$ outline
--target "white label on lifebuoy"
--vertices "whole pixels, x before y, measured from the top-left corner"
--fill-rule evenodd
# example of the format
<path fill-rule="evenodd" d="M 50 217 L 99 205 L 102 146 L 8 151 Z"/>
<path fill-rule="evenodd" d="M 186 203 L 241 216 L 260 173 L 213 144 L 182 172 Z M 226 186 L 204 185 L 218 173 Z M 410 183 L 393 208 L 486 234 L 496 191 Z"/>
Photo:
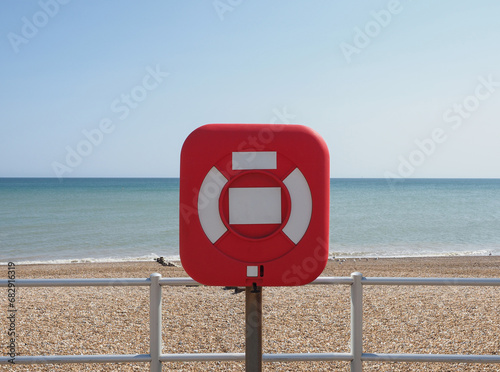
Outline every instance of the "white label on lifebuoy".
<path fill-rule="evenodd" d="M 235 170 L 268 169 L 277 169 L 277 152 L 268 152 L 265 151 L 261 152 L 232 152 L 232 169 Z"/>
<path fill-rule="evenodd" d="M 242 187 L 240 188 L 229 188 L 229 224 L 281 224 L 282 220 L 281 211 L 281 187 Z"/>

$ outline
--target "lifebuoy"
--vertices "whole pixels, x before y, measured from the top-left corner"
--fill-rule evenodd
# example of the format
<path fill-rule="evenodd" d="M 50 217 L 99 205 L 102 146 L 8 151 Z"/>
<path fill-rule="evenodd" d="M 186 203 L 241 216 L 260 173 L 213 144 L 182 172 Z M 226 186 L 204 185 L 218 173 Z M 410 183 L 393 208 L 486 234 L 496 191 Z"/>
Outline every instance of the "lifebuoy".
<path fill-rule="evenodd" d="M 227 255 L 236 259 L 248 259 L 247 249 L 253 249 L 253 262 L 261 262 L 274 259 L 284 254 L 298 244 L 306 232 L 310 222 L 312 213 L 312 198 L 310 189 L 306 179 L 298 167 L 293 166 L 292 162 L 276 152 L 247 152 L 231 152 L 230 167 L 225 167 L 226 158 L 210 169 L 203 180 L 198 197 L 198 214 L 202 228 L 210 242 Z M 280 250 L 268 248 L 282 246 Z"/>

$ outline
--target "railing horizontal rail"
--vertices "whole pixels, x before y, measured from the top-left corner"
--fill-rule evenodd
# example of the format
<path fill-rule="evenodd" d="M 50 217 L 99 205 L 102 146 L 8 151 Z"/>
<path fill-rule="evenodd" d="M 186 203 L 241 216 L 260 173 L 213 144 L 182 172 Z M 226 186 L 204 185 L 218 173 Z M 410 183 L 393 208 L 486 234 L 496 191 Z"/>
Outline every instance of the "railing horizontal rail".
<path fill-rule="evenodd" d="M 151 356 L 148 354 L 125 354 L 121 355 L 63 355 L 41 356 L 15 356 L 15 364 L 56 364 L 79 363 L 128 363 L 151 362 Z M 10 357 L 0 357 L 0 364 L 9 364 Z"/>
<path fill-rule="evenodd" d="M 350 277 L 318 277 L 318 278 L 313 281 L 313 282 L 309 283 L 309 285 L 350 285 L 353 283 L 353 279 Z"/>
<path fill-rule="evenodd" d="M 263 362 L 283 362 L 306 361 L 351 361 L 353 358 L 352 354 L 348 353 L 291 353 L 287 354 L 263 354 Z"/>
<path fill-rule="evenodd" d="M 197 282 L 193 279 L 189 277 L 184 277 L 186 278 L 161 278 L 158 283 L 162 286 L 202 286 L 202 284 Z"/>
<path fill-rule="evenodd" d="M 500 278 L 421 278 L 407 277 L 403 278 L 381 277 L 363 277 L 361 281 L 362 285 L 397 285 L 420 286 L 500 286 Z M 16 279 L 15 282 L 16 287 L 68 287 L 101 286 L 148 286 L 152 283 L 149 278 L 96 278 L 94 279 Z M 349 285 L 353 283 L 352 277 L 319 277 L 309 285 Z M 185 278 L 161 278 L 159 281 L 160 286 L 203 286 L 191 278 L 187 277 Z M 9 282 L 8 280 L 0 280 L 0 287 L 7 287 Z"/>
<path fill-rule="evenodd" d="M 264 362 L 282 362 L 305 361 L 351 361 L 353 357 L 350 353 L 298 353 L 276 354 L 264 353 L 262 356 Z M 163 362 L 176 362 L 199 361 L 245 361 L 245 353 L 195 353 L 187 354 L 162 354 L 159 359 Z"/>
<path fill-rule="evenodd" d="M 500 355 L 459 355 L 437 354 L 397 354 L 363 353 L 361 357 L 362 361 L 383 362 L 434 362 L 457 363 L 500 363 Z M 17 356 L 15 360 L 17 364 L 53 364 L 76 363 L 129 363 L 150 362 L 151 358 L 149 354 L 136 354 L 132 355 L 76 355 L 36 356 Z M 262 355 L 264 362 L 324 361 L 352 361 L 353 355 L 349 353 L 301 353 L 273 354 L 266 353 Z M 161 362 L 185 362 L 234 361 L 245 361 L 245 353 L 182 353 L 180 354 L 162 354 L 159 358 Z M 0 357 L 0 364 L 8 364 L 9 357 Z"/>
<path fill-rule="evenodd" d="M 361 359 L 364 361 L 376 361 L 381 362 L 381 361 L 404 362 L 434 362 L 457 363 L 500 363 L 500 355 L 458 355 L 436 354 L 389 354 L 367 353 L 363 353 Z"/>
<path fill-rule="evenodd" d="M 115 286 L 150 286 L 150 278 L 97 278 L 95 279 L 15 279 L 15 287 L 70 287 Z M 8 287 L 8 280 L 0 280 L 0 287 Z"/>
<path fill-rule="evenodd" d="M 181 353 L 179 354 L 162 354 L 159 358 L 161 362 L 192 362 L 197 361 L 201 362 L 212 361 L 245 361 L 245 353 Z"/>

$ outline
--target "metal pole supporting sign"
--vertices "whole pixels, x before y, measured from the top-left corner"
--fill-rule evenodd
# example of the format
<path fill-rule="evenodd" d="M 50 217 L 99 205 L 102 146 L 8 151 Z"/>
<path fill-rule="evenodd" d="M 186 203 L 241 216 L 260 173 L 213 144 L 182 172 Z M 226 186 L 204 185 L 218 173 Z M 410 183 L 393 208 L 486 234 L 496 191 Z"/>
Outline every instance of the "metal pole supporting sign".
<path fill-rule="evenodd" d="M 245 323 L 246 327 L 245 340 L 246 338 L 245 361 L 246 372 L 262 372 L 262 287 L 254 285 L 253 287 L 246 287 Z"/>

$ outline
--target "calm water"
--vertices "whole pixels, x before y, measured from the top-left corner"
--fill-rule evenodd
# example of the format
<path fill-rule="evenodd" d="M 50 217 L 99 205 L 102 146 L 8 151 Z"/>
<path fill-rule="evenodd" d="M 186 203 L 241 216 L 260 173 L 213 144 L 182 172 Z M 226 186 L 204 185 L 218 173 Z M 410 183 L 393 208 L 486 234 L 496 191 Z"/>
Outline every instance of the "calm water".
<path fill-rule="evenodd" d="M 159 256 L 178 257 L 178 203 L 179 179 L 65 179 L 61 182 L 57 179 L 0 179 L 0 262 L 49 262 L 142 260 L 152 259 Z M 472 255 L 500 255 L 500 180 L 406 180 L 390 187 L 384 179 L 334 179 L 331 183 L 331 214 L 330 251 L 336 256 L 354 256 L 371 257 L 394 256 Z"/>

